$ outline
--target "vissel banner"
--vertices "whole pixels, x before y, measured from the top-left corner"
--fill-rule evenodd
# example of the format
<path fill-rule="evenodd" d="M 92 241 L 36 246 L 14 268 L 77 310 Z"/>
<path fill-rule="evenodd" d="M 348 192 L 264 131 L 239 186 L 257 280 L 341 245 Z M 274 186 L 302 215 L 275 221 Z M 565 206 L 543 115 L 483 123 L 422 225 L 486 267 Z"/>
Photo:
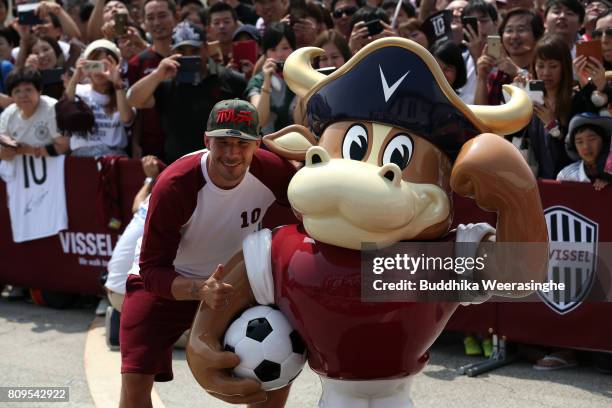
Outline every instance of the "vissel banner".
<path fill-rule="evenodd" d="M 3 261 L 0 267 L 0 284 L 9 283 L 29 288 L 88 294 L 104 293 L 99 279 L 105 272 L 114 247 L 120 235 L 121 230 L 112 230 L 99 223 L 97 213 L 98 173 L 95 160 L 87 158 L 67 158 L 65 164 L 65 182 L 68 217 L 68 230 L 60 232 L 58 235 L 17 244 L 12 241 L 11 230 L 4 183 L 0 183 L 0 251 Z M 120 162 L 123 227 L 131 218 L 131 207 L 133 198 L 140 187 L 144 178 L 139 161 L 129 161 Z"/>

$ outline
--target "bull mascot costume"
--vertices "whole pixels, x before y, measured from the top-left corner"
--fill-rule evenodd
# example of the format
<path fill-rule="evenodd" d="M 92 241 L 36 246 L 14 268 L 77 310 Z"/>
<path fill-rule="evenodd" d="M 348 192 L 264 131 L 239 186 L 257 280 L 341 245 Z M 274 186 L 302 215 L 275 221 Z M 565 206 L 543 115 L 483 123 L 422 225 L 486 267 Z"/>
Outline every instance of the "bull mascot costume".
<path fill-rule="evenodd" d="M 511 99 L 502 106 L 467 106 L 456 96 L 431 53 L 412 41 L 396 37 L 377 40 L 366 46 L 329 77 L 314 70 L 310 61 L 324 51 L 310 46 L 296 51 L 285 62 L 284 77 L 290 89 L 307 102 L 308 128 L 295 124 L 263 138 L 267 147 L 283 157 L 306 162 L 289 183 L 288 199 L 301 224 L 260 231 L 246 238 L 242 252 L 235 255 L 225 267 L 231 269 L 225 281 L 236 288 L 228 308 L 212 311 L 202 302 L 193 324 L 187 354 L 189 365 L 198 383 L 214 396 L 230 403 L 253 403 L 263 392 L 256 381 L 232 377 L 228 369 L 238 364 L 238 356 L 221 348 L 223 334 L 235 315 L 255 304 L 274 304 L 282 311 L 307 344 L 309 366 L 321 377 L 323 392 L 320 407 L 412 407 L 409 390 L 413 376 L 423 369 L 429 358 L 428 350 L 458 306 L 458 302 L 362 302 L 361 293 L 360 249 L 363 242 L 373 243 L 380 249 L 400 241 L 511 242 L 547 242 L 547 233 L 536 180 L 518 150 L 501 136 L 521 130 L 532 117 L 532 106 L 526 94 L 516 87 L 504 86 Z M 453 217 L 452 192 L 473 198 L 481 208 L 497 213 L 496 230 L 487 224 L 474 224 L 449 231 Z M 543 271 L 528 278 L 543 280 L 547 254 L 543 251 L 528 260 L 541 266 L 529 269 Z M 516 297 L 527 293 L 506 292 L 493 294 Z M 266 393 L 269 401 L 274 399 L 274 391 Z"/>

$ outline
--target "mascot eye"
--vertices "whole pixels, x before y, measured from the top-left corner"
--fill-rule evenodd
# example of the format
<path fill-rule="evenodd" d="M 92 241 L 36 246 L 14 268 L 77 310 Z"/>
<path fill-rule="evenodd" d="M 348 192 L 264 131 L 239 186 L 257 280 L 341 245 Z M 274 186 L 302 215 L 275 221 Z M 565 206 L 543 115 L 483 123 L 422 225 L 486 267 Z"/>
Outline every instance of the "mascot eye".
<path fill-rule="evenodd" d="M 350 127 L 345 136 L 343 143 L 342 150 L 343 158 L 361 161 L 364 157 L 368 148 L 368 138 L 366 129 L 363 125 L 357 124 Z"/>
<path fill-rule="evenodd" d="M 406 134 L 398 134 L 388 143 L 384 151 L 382 164 L 394 163 L 402 170 L 404 170 L 411 158 L 413 151 L 413 142 Z"/>

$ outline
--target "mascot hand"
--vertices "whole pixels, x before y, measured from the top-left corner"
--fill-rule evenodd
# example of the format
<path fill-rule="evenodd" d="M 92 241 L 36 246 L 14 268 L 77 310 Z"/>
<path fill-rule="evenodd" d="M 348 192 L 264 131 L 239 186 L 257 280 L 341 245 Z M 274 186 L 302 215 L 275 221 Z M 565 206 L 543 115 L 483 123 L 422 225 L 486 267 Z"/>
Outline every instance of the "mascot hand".
<path fill-rule="evenodd" d="M 262 402 L 267 399 L 266 392 L 261 389 L 261 384 L 255 380 L 249 379 L 243 379 L 231 376 L 229 371 L 240 363 L 239 357 L 234 353 L 227 351 L 221 351 L 220 346 L 217 341 L 212 341 L 215 345 L 207 343 L 212 339 L 199 339 L 203 342 L 197 341 L 190 341 L 191 345 L 198 344 L 199 346 L 197 350 L 190 350 L 190 366 L 194 363 L 198 366 L 201 374 L 197 379 L 201 386 L 211 395 L 226 402 L 234 404 L 246 404 Z M 195 353 L 198 361 L 193 362 Z"/>
<path fill-rule="evenodd" d="M 261 389 L 261 384 L 256 380 L 233 377 L 229 371 L 240 363 L 240 358 L 233 352 L 223 351 L 220 342 L 233 318 L 247 307 L 255 302 L 246 273 L 242 250 L 226 262 L 223 283 L 229 284 L 234 288 L 234 292 L 228 304 L 224 307 L 213 310 L 205 302 L 201 302 L 193 322 L 186 355 L 189 367 L 198 383 L 213 396 L 229 403 L 238 404 L 247 404 L 267 401 L 267 393 Z"/>
<path fill-rule="evenodd" d="M 498 135 L 492 134 L 482 134 L 464 144 L 455 163 L 451 175 L 451 187 L 457 194 L 473 198 L 478 206 L 488 211 L 502 211 L 506 209 L 520 209 L 522 197 L 516 194 L 537 192 L 537 182 L 529 167 L 516 147 Z"/>

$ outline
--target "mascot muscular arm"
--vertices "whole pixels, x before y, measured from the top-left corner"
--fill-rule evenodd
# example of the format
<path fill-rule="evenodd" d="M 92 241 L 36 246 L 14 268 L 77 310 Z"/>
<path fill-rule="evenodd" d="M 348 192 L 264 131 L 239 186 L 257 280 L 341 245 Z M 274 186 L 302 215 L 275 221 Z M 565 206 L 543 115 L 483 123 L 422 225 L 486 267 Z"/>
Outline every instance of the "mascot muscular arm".
<path fill-rule="evenodd" d="M 299 237 L 276 245 L 277 252 L 307 254 L 303 245 L 312 245 L 312 256 L 327 252 L 335 259 L 358 255 L 362 241 L 384 247 L 400 241 L 432 241 L 447 236 L 452 220 L 452 192 L 473 198 L 480 208 L 498 213 L 496 231 L 489 227 L 470 241 L 546 243 L 547 234 L 536 180 L 517 149 L 495 133 L 508 134 L 523 128 L 532 116 L 531 104 L 523 90 L 505 86 L 512 98 L 506 105 L 495 107 L 465 106 L 453 92 L 434 59 L 427 51 L 409 40 L 390 38 L 372 42 L 329 78 L 311 69 L 310 60 L 322 51 L 308 47 L 295 51 L 285 64 L 285 79 L 292 90 L 308 102 L 309 129 L 295 124 L 263 139 L 269 149 L 286 158 L 307 163 L 292 179 L 288 195 L 293 209 L 302 220 L 307 236 L 292 229 L 282 237 Z M 328 264 L 329 269 L 314 268 L 308 274 L 307 289 L 294 298 L 284 289 L 283 272 L 268 273 L 273 288 L 262 297 L 259 279 L 252 277 L 251 255 L 248 259 L 248 274 L 243 253 L 237 254 L 227 266 L 231 271 L 225 280 L 237 289 L 227 308 L 211 311 L 203 303 L 195 318 L 187 351 L 189 365 L 198 382 L 211 394 L 229 403 L 251 403 L 267 399 L 270 406 L 282 406 L 288 387 L 275 392 L 263 392 L 256 381 L 232 378 L 227 370 L 240 362 L 235 354 L 222 351 L 220 341 L 233 317 L 259 299 L 276 302 L 308 345 L 310 366 L 325 378 L 339 379 L 350 389 L 352 380 L 383 380 L 395 389 L 405 389 L 397 383 L 421 370 L 428 360 L 428 349 L 458 305 L 440 304 L 441 310 L 431 303 L 362 305 L 359 290 L 359 262 L 353 262 L 354 272 Z M 535 244 L 534 249 L 509 263 L 507 254 L 497 251 L 481 277 L 504 282 L 542 280 L 546 274 L 547 250 Z M 384 337 L 400 339 L 393 350 L 380 344 L 371 347 L 406 357 L 405 361 L 379 364 L 389 360 L 383 357 L 371 361 L 367 355 L 333 356 L 342 342 L 358 351 L 362 340 L 372 344 L 380 339 L 370 338 L 389 317 L 399 320 Z M 339 406 L 345 397 L 324 383 L 322 406 Z M 375 394 L 370 397 L 371 406 L 410 406 L 409 396 L 401 391 L 392 405 L 377 405 Z M 326 285 L 308 293 L 314 278 L 323 275 L 323 283 L 333 279 L 348 286 Z M 335 309 L 329 316 L 308 316 L 320 303 Z M 512 297 L 528 295 L 521 292 L 490 293 Z M 340 292 L 345 301 L 330 303 Z M 328 324 L 322 333 L 320 325 L 322 318 Z M 280 263 L 273 260 L 272 267 L 278 270 Z M 353 326 L 345 325 L 355 315 Z M 346 336 L 347 331 L 363 334 Z M 357 358 L 363 366 L 352 364 Z M 285 249 L 293 244 L 297 249 Z"/>

